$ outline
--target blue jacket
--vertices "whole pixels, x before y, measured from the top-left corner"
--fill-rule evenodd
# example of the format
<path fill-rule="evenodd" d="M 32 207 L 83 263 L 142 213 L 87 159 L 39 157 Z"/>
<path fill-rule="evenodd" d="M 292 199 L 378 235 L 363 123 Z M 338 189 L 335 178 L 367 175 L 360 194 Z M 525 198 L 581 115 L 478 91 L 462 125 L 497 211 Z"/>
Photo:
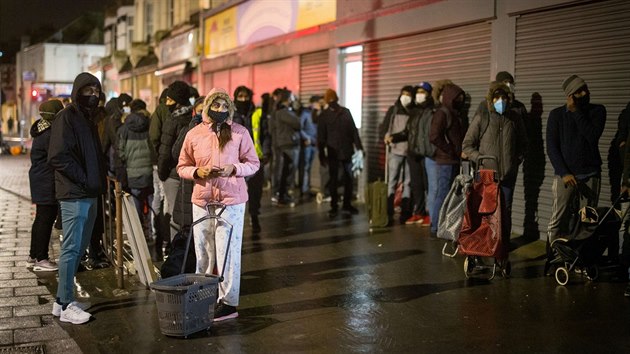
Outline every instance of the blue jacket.
<path fill-rule="evenodd" d="M 546 137 L 547 153 L 554 169 L 554 173 L 559 176 L 570 174 L 576 176 L 600 173 L 602 162 L 598 144 L 604 128 L 606 119 L 606 110 L 603 105 L 589 104 L 587 108 L 583 111 L 570 112 L 565 105 L 555 109 L 550 112 L 547 124 Z"/>
<path fill-rule="evenodd" d="M 301 129 L 300 133 L 303 141 L 307 139 L 310 141 L 310 145 L 316 146 L 317 132 L 317 127 L 311 118 L 313 113 L 311 109 L 305 108 L 302 112 L 300 117 L 301 123 Z"/>

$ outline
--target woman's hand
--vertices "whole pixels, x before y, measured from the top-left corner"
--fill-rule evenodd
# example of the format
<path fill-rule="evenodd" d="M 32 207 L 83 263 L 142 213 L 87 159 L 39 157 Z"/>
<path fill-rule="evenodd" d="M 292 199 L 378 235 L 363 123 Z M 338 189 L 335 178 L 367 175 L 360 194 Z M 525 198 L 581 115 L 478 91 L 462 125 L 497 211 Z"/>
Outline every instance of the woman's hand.
<path fill-rule="evenodd" d="M 211 178 L 215 178 L 221 176 L 223 171 L 223 170 L 217 167 L 216 167 L 202 166 L 204 167 L 199 167 L 196 171 L 196 175 L 201 179 Z"/>
<path fill-rule="evenodd" d="M 223 168 L 219 171 L 219 175 L 223 177 L 228 177 L 234 174 L 235 172 L 235 166 L 232 164 L 227 164 L 229 165 L 224 165 Z"/>

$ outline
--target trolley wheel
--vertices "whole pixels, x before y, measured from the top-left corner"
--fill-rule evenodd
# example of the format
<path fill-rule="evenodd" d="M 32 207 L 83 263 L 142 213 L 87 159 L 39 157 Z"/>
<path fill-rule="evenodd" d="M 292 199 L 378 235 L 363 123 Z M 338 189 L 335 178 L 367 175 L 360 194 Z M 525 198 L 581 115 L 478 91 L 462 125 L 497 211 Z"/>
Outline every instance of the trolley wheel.
<path fill-rule="evenodd" d="M 317 204 L 321 204 L 323 201 L 323 197 L 324 197 L 322 193 L 320 192 L 319 191 L 316 195 L 316 202 Z"/>
<path fill-rule="evenodd" d="M 470 256 L 466 256 L 464 262 L 464 270 L 466 278 L 468 279 L 472 273 L 475 267 L 475 263 L 474 259 Z"/>
<path fill-rule="evenodd" d="M 598 279 L 599 275 L 599 269 L 597 265 L 593 265 L 592 266 L 588 266 L 585 270 L 587 279 L 594 281 Z"/>
<path fill-rule="evenodd" d="M 567 284 L 569 280 L 569 274 L 568 270 L 564 267 L 558 267 L 555 272 L 555 278 L 558 284 L 563 286 Z"/>

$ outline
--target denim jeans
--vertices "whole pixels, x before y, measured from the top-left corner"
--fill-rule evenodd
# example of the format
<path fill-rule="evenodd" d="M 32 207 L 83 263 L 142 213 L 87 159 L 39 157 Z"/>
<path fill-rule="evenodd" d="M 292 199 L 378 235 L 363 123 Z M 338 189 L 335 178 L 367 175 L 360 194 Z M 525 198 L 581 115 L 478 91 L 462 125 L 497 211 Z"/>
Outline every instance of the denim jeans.
<path fill-rule="evenodd" d="M 311 146 L 307 146 L 303 147 L 303 158 L 302 175 L 300 179 L 301 181 L 301 186 L 300 186 L 302 194 L 310 192 L 310 188 L 311 176 L 310 178 L 312 164 L 315 156 L 316 150 L 315 146 Z"/>
<path fill-rule="evenodd" d="M 437 182 L 435 199 L 431 209 L 431 232 L 436 233 L 439 220 L 439 211 L 450 189 L 452 183 L 458 171 L 458 165 L 436 165 L 437 177 Z"/>
<path fill-rule="evenodd" d="M 86 250 L 91 238 L 97 211 L 97 198 L 84 198 L 82 199 L 62 200 L 60 203 L 62 215 L 63 237 L 58 265 L 59 281 L 57 295 L 63 305 L 74 301 L 74 280 L 80 261 Z"/>

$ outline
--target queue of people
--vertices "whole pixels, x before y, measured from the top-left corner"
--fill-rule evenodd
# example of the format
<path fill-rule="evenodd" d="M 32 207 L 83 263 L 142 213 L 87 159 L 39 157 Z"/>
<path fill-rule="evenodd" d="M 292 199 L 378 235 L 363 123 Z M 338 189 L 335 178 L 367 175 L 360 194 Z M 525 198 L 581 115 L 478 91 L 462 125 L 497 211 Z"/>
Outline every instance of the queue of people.
<path fill-rule="evenodd" d="M 213 201 L 227 206 L 223 215 L 234 228 L 228 250 L 227 229 L 208 222 L 194 226 L 197 273 L 212 273 L 217 259 L 228 258 L 226 281 L 220 285 L 215 322 L 236 317 L 240 290 L 240 261 L 247 202 L 252 234 L 260 233 L 261 201 L 265 184 L 270 178 L 272 205 L 292 208 L 297 201 L 308 202 L 312 199 L 311 172 L 316 153 L 320 164 L 322 193 L 330 198 L 329 218 L 336 218 L 340 212 L 349 217 L 360 212 L 354 206 L 354 167 L 363 154 L 363 145 L 350 111 L 339 104 L 339 96 L 331 89 L 309 98 L 309 107 L 301 107 L 298 98 L 287 88 L 277 88 L 271 95 L 263 93 L 263 107 L 255 107 L 253 90 L 239 85 L 231 96 L 219 87 L 202 96 L 184 81 L 174 81 L 162 94 L 157 109 L 150 115 L 144 102 L 124 94 L 105 103 L 99 80 L 84 72 L 74 81 L 72 102 L 64 108 L 60 101 L 45 101 L 40 107 L 41 118 L 30 128 L 34 140 L 30 176 L 33 202 L 37 205 L 28 264 L 36 271 L 58 271 L 60 280 L 53 314 L 65 322 L 79 324 L 89 321 L 88 304 L 75 301 L 72 282 L 84 255 L 104 258 L 101 244 L 100 199 L 107 187 L 105 176 L 115 177 L 132 196 L 155 262 L 162 261 L 170 249 L 170 240 L 179 231 L 210 211 L 205 207 Z M 380 130 L 386 149 L 388 227 L 393 225 L 396 206 L 400 207 L 399 223 L 428 226 L 434 238 L 439 224 L 439 210 L 464 159 L 477 163 L 481 156 L 494 156 L 489 167 L 496 170 L 506 215 L 503 232 L 511 232 L 511 207 L 518 170 L 527 153 L 526 108 L 514 97 L 514 78 L 508 72 L 500 72 L 469 123 L 464 111 L 466 92 L 450 80 L 403 86 L 394 104 L 387 111 Z M 598 146 L 607 115 L 604 106 L 591 103 L 587 83 L 574 74 L 562 84 L 567 104 L 550 111 L 546 140 L 547 152 L 555 173 L 552 190 L 554 201 L 548 231 L 549 242 L 568 232 L 570 206 L 577 197 L 583 205 L 597 206 L 602 162 Z M 47 255 L 50 234 L 60 209 L 64 238 L 58 264 Z M 628 193 L 628 153 L 616 160 L 622 174 L 619 193 Z M 630 267 L 630 246 L 624 245 L 620 261 Z M 590 193 L 577 193 L 585 185 Z M 339 183 L 343 186 L 343 198 L 339 194 Z"/>

